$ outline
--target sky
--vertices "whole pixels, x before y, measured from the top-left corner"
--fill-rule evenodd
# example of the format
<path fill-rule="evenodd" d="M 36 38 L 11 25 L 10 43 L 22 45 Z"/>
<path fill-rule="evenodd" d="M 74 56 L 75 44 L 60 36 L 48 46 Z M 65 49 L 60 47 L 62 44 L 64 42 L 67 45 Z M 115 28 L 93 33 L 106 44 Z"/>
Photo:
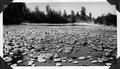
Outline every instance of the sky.
<path fill-rule="evenodd" d="M 61 10 L 62 14 L 65 9 L 67 13 L 70 14 L 72 9 L 73 10 L 74 10 L 76 14 L 77 10 L 80 14 L 81 8 L 81 7 L 85 7 L 86 9 L 86 13 L 88 16 L 91 11 L 93 17 L 96 18 L 99 16 L 108 14 L 109 13 L 116 14 L 116 10 L 114 5 L 110 5 L 109 3 L 105 2 L 49 2 L 51 3 L 47 2 L 34 3 L 32 2 L 33 3 L 28 2 L 27 4 L 26 2 L 26 6 L 32 11 L 34 11 L 36 6 L 38 6 L 39 10 L 44 11 L 46 10 L 46 5 L 50 5 L 51 8 L 57 11 Z"/>

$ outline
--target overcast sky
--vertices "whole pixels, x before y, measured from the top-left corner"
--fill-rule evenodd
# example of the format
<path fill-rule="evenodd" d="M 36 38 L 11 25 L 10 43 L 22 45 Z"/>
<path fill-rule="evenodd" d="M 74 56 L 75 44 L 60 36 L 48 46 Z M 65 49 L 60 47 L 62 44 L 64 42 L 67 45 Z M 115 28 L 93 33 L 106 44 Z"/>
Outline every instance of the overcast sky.
<path fill-rule="evenodd" d="M 46 5 L 50 5 L 51 8 L 57 11 L 61 10 L 63 12 L 65 9 L 69 15 L 70 14 L 72 9 L 73 10 L 76 12 L 79 11 L 80 12 L 81 11 L 81 7 L 83 7 L 83 5 L 86 9 L 86 12 L 88 16 L 89 12 L 91 12 L 93 17 L 95 17 L 95 18 L 102 15 L 103 14 L 108 14 L 109 13 L 116 14 L 116 10 L 114 5 L 110 5 L 109 3 L 105 2 L 71 2 L 73 3 L 69 2 L 71 3 L 67 2 L 56 2 L 58 3 L 54 2 L 50 3 L 49 2 L 45 2 L 41 3 L 43 2 L 37 3 L 32 3 L 34 2 L 30 3 L 26 3 L 26 6 L 32 11 L 34 11 L 36 6 L 40 7 L 39 8 L 39 10 L 44 11 L 45 11 L 46 7 Z"/>

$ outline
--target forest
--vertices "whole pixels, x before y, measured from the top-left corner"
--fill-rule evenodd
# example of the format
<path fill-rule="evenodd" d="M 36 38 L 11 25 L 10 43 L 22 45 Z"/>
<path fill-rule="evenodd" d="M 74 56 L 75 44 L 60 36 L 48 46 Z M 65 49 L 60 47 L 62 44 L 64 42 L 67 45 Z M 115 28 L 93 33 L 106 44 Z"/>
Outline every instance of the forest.
<path fill-rule="evenodd" d="M 35 11 L 30 11 L 30 9 L 26 7 L 26 4 L 24 3 L 12 3 L 4 10 L 3 15 L 4 13 L 3 18 L 3 25 L 11 25 L 15 24 L 17 25 L 25 22 L 34 23 L 43 23 L 58 24 L 62 23 L 63 24 L 69 23 L 84 22 L 93 22 L 99 24 L 112 25 L 117 26 L 117 16 L 113 14 L 110 13 L 104 16 L 103 15 L 96 18 L 92 17 L 92 12 L 90 12 L 88 16 L 86 13 L 86 11 L 87 11 L 85 7 L 81 7 L 81 10 L 77 11 L 77 12 L 76 14 L 74 10 L 71 10 L 71 14 L 68 14 L 65 9 L 63 13 L 62 14 L 61 10 L 57 11 L 51 8 L 50 5 L 47 5 L 45 9 L 46 9 L 46 13 L 42 11 L 37 7 L 39 6 L 36 6 Z"/>

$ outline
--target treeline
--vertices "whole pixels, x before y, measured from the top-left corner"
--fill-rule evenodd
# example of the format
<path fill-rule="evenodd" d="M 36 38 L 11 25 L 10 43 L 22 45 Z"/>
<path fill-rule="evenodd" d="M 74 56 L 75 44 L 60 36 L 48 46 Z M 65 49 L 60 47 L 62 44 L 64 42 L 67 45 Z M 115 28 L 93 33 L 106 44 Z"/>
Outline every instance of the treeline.
<path fill-rule="evenodd" d="M 110 14 L 110 13 L 106 15 L 103 16 L 103 15 L 96 18 L 97 19 L 92 18 L 92 13 L 89 13 L 89 15 L 86 15 L 86 9 L 85 7 L 81 7 L 81 8 L 76 14 L 74 10 L 71 10 L 71 13 L 69 14 L 68 15 L 66 10 L 65 9 L 62 13 L 61 10 L 57 11 L 53 9 L 48 5 L 47 5 L 45 9 L 46 9 L 46 12 L 42 11 L 37 7 L 39 6 L 36 6 L 35 11 L 30 11 L 30 9 L 26 7 L 26 4 L 24 3 L 12 3 L 4 10 L 3 15 L 3 24 L 6 25 L 17 24 L 17 25 L 25 22 L 32 23 L 58 23 L 56 24 L 63 23 L 68 23 L 83 22 L 87 22 L 94 21 L 95 23 L 108 25 L 112 25 L 117 26 L 117 16 L 113 14 Z"/>
<path fill-rule="evenodd" d="M 76 14 L 73 9 L 72 11 L 71 9 L 71 14 L 67 14 L 66 10 L 65 9 L 63 13 L 59 10 L 60 11 L 56 11 L 53 9 L 48 5 L 46 7 L 46 13 L 42 11 L 36 6 L 35 11 L 31 11 L 26 7 L 25 3 L 13 3 L 11 4 L 7 7 L 3 13 L 3 23 L 4 25 L 15 24 L 21 24 L 22 22 L 37 23 L 59 23 L 57 24 L 62 23 L 71 23 L 69 22 L 73 23 L 83 21 L 91 21 L 92 19 L 92 13 L 89 13 L 89 15 L 86 15 L 86 11 L 85 7 L 82 7 L 80 12 L 79 10 Z"/>
<path fill-rule="evenodd" d="M 109 14 L 111 13 L 108 14 L 103 16 L 104 15 L 100 16 L 94 20 L 95 22 L 95 23 L 99 24 L 110 25 L 117 26 L 117 16 L 113 14 Z"/>
<path fill-rule="evenodd" d="M 29 9 L 25 7 L 27 6 L 23 3 L 11 3 L 3 12 L 3 23 L 4 25 L 15 24 L 19 24 L 24 21 L 28 21 L 32 18 L 32 14 L 31 16 Z"/>

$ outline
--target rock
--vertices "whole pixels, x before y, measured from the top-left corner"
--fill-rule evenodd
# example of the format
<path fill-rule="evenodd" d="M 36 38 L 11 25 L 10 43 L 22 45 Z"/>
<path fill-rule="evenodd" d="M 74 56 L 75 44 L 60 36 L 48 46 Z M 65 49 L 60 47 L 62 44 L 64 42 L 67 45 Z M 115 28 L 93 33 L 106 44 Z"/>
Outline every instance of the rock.
<path fill-rule="evenodd" d="M 64 53 L 68 54 L 71 53 L 71 52 L 73 48 L 71 47 L 65 47 L 64 52 Z"/>
<path fill-rule="evenodd" d="M 47 47 L 43 50 L 48 51 L 49 51 L 49 47 Z"/>
<path fill-rule="evenodd" d="M 54 65 L 58 66 L 62 66 L 62 63 L 57 63 Z"/>
<path fill-rule="evenodd" d="M 44 63 L 48 60 L 41 58 L 36 59 L 39 61 L 37 62 Z"/>
<path fill-rule="evenodd" d="M 101 58 L 97 58 L 97 59 L 99 63 L 103 62 Z"/>
<path fill-rule="evenodd" d="M 67 60 L 63 59 L 62 62 L 67 62 Z"/>
<path fill-rule="evenodd" d="M 11 67 L 13 67 L 17 66 L 17 64 L 12 64 Z"/>
<path fill-rule="evenodd" d="M 73 62 L 75 60 L 71 59 L 68 59 L 68 62 Z"/>
<path fill-rule="evenodd" d="M 111 57 L 108 59 L 112 60 L 115 58 Z"/>
<path fill-rule="evenodd" d="M 32 58 L 29 60 L 33 61 L 37 60 Z"/>
<path fill-rule="evenodd" d="M 73 39 L 69 41 L 69 44 L 74 44 L 75 43 L 75 39 L 74 41 Z"/>
<path fill-rule="evenodd" d="M 88 59 L 92 58 L 92 56 L 86 56 L 87 60 Z"/>
<path fill-rule="evenodd" d="M 4 51 L 6 56 L 7 55 L 9 54 L 9 50 Z"/>
<path fill-rule="evenodd" d="M 31 49 L 30 52 L 35 52 L 35 49 Z"/>
<path fill-rule="evenodd" d="M 87 54 L 90 54 L 92 52 L 87 52 Z"/>
<path fill-rule="evenodd" d="M 3 59 L 7 62 L 13 61 L 12 60 L 12 58 L 10 57 L 6 57 Z"/>
<path fill-rule="evenodd" d="M 31 57 L 35 56 L 31 53 L 28 55 Z"/>
<path fill-rule="evenodd" d="M 60 48 L 62 46 L 56 45 L 57 48 Z"/>
<path fill-rule="evenodd" d="M 24 51 L 29 51 L 29 49 L 25 48 Z"/>
<path fill-rule="evenodd" d="M 107 66 L 111 66 L 113 64 L 111 63 L 106 63 Z"/>
<path fill-rule="evenodd" d="M 21 54 L 23 55 L 25 55 L 29 54 L 25 52 L 23 53 Z"/>
<path fill-rule="evenodd" d="M 54 58 L 58 58 L 59 56 L 56 52 L 53 57 Z"/>
<path fill-rule="evenodd" d="M 14 46 L 15 44 L 11 42 L 7 44 L 10 46 Z"/>
<path fill-rule="evenodd" d="M 46 51 L 41 51 L 42 53 L 46 53 Z"/>
<path fill-rule="evenodd" d="M 37 65 L 33 64 L 32 64 L 33 67 Z"/>
<path fill-rule="evenodd" d="M 110 53 L 114 51 L 112 50 L 107 51 L 110 52 Z"/>
<path fill-rule="evenodd" d="M 55 48 L 51 46 L 50 49 L 54 49 Z"/>
<path fill-rule="evenodd" d="M 53 55 L 52 53 L 42 53 L 37 57 L 40 58 L 49 59 L 54 56 Z"/>
<path fill-rule="evenodd" d="M 56 58 L 52 60 L 55 62 L 60 62 L 61 60 L 61 58 Z"/>
<path fill-rule="evenodd" d="M 84 64 L 81 66 L 89 66 L 89 64 Z"/>
<path fill-rule="evenodd" d="M 77 58 L 80 60 L 85 60 L 87 58 L 83 56 L 82 56 Z"/>
<path fill-rule="evenodd" d="M 105 52 L 108 52 L 110 50 L 108 49 L 104 49 Z"/>
<path fill-rule="evenodd" d="M 91 56 L 90 60 L 92 61 L 93 59 Z"/>
<path fill-rule="evenodd" d="M 78 64 L 80 62 L 76 61 L 71 62 L 74 64 Z"/>
<path fill-rule="evenodd" d="M 55 52 L 59 53 L 63 51 L 63 49 L 61 48 L 59 49 Z"/>
<path fill-rule="evenodd" d="M 11 52 L 8 54 L 12 55 L 15 53 Z"/>
<path fill-rule="evenodd" d="M 20 60 L 18 61 L 16 62 L 18 63 L 22 63 L 24 61 Z"/>
<path fill-rule="evenodd" d="M 93 52 L 93 50 L 91 48 L 89 52 Z"/>
<path fill-rule="evenodd" d="M 101 60 L 104 62 L 110 61 L 109 60 L 109 58 L 104 56 L 103 56 Z"/>
<path fill-rule="evenodd" d="M 14 51 L 18 51 L 20 49 L 18 48 L 14 48 Z"/>
<path fill-rule="evenodd" d="M 28 65 L 32 66 L 31 65 L 35 62 L 33 61 L 28 61 Z"/>
<path fill-rule="evenodd" d="M 15 50 L 20 50 L 22 53 L 23 58 L 25 56 L 29 56 L 29 53 L 32 53 L 36 55 L 34 59 L 33 60 L 34 55 L 31 55 L 32 59 L 30 58 L 28 58 L 29 60 L 31 59 L 31 61 L 38 60 L 38 58 L 40 62 L 45 62 L 49 61 L 49 60 L 49 59 L 60 58 L 62 62 L 68 62 L 68 57 L 66 58 L 62 58 L 61 59 L 61 55 L 53 55 L 46 54 L 47 50 L 55 53 L 56 51 L 63 55 L 66 55 L 70 57 L 73 54 L 73 55 L 77 53 L 78 54 L 81 52 L 79 50 L 78 53 L 75 50 L 78 50 L 83 46 L 87 46 L 91 47 L 88 49 L 92 51 L 90 52 L 88 52 L 87 55 L 90 55 L 95 52 L 92 48 L 93 46 L 95 50 L 96 49 L 101 50 L 103 49 L 105 51 L 99 51 L 102 52 L 110 52 L 111 54 L 110 56 L 101 54 L 101 56 L 105 56 L 105 58 L 100 58 L 100 60 L 96 59 L 98 60 L 98 62 L 102 62 L 112 60 L 116 58 L 115 57 L 114 52 L 117 56 L 116 49 L 117 51 L 117 40 L 116 33 L 113 31 L 116 31 L 116 28 L 113 30 L 111 26 L 109 30 L 109 28 L 105 26 L 105 29 L 104 27 L 100 28 L 96 26 L 95 28 L 89 27 L 85 28 L 81 27 L 77 28 L 79 27 L 74 28 L 70 27 L 65 28 L 61 27 L 60 28 L 56 27 L 37 27 L 29 26 L 31 27 L 17 26 L 12 26 L 5 28 L 4 33 L 5 33 L 4 40 L 4 56 L 9 56 L 11 59 L 11 55 L 13 54 Z M 85 56 L 86 58 L 90 58 L 85 60 L 86 61 L 90 59 L 92 61 L 94 57 L 95 56 Z M 76 60 L 71 60 L 75 58 L 73 57 L 69 60 L 70 62 L 70 64 Z M 15 59 L 20 57 L 21 55 L 20 55 L 14 55 Z M 78 61 L 82 61 L 84 59 L 79 58 L 81 59 Z M 34 52 L 34 48 L 36 53 L 33 53 Z M 53 51 L 56 49 L 57 49 L 55 52 Z M 43 51 L 44 51 L 44 53 L 40 53 Z M 36 54 L 39 52 L 39 53 L 37 56 Z M 95 55 L 96 58 L 99 57 Z M 114 58 L 110 58 L 110 57 L 114 57 Z M 18 61 L 18 63 L 20 62 L 22 61 Z M 102 47 L 104 46 L 106 46 L 107 47 Z M 111 40 L 109 39 L 110 37 L 111 39 Z M 51 48 L 51 49 L 48 48 L 52 47 Z M 37 48 L 38 50 L 38 51 L 36 50 Z M 74 52 L 73 52 L 73 48 L 74 50 Z M 54 60 L 50 60 L 51 61 L 53 61 Z M 35 65 L 33 64 L 32 64 L 33 66 Z M 100 49 L 101 46 L 102 48 Z M 25 60 L 27 59 L 26 57 Z M 8 60 L 11 61 L 13 60 Z M 71 28 L 72 30 L 70 30 Z M 61 49 L 62 47 L 62 51 Z M 112 50 L 112 54 L 111 52 Z M 11 53 L 12 51 L 13 53 Z M 71 51 L 72 53 L 71 55 Z M 40 57 L 38 57 L 39 55 Z M 52 57 L 54 56 L 54 58 Z M 9 33 L 6 33 L 7 32 Z M 75 49 L 74 48 L 75 47 Z"/>
<path fill-rule="evenodd" d="M 105 55 L 106 56 L 110 56 L 112 54 L 110 52 L 106 52 Z"/>
<path fill-rule="evenodd" d="M 24 49 L 22 48 L 18 49 L 22 52 L 24 52 Z"/>
<path fill-rule="evenodd" d="M 62 57 L 62 61 L 63 60 L 67 59 L 66 55 L 65 57 Z"/>
<path fill-rule="evenodd" d="M 90 62 L 94 63 L 98 63 L 98 61 L 97 60 L 93 60 Z"/>
<path fill-rule="evenodd" d="M 36 55 L 35 55 L 31 58 L 36 59 L 39 57 Z"/>

